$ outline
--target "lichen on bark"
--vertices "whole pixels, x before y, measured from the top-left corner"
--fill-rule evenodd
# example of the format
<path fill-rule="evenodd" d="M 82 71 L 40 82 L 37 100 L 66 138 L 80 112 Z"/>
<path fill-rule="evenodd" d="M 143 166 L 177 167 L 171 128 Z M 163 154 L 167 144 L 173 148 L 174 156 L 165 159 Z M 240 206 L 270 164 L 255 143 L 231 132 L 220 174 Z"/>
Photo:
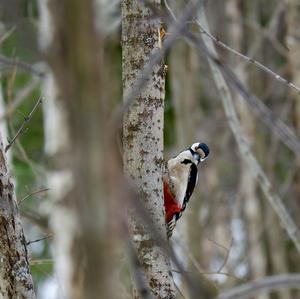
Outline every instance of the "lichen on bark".
<path fill-rule="evenodd" d="M 5 155 L 2 139 L 0 135 L 0 298 L 35 298 L 32 276 L 31 275 L 25 238 L 21 222 L 20 215 L 16 200 L 13 182 L 9 172 L 7 161 Z"/>
<path fill-rule="evenodd" d="M 165 84 L 165 74 L 161 70 L 163 66 L 163 61 L 161 64 L 154 66 L 152 74 L 147 79 L 146 85 L 136 98 L 132 102 L 124 116 L 123 131 L 123 157 L 125 174 L 131 179 L 133 184 L 137 189 L 139 200 L 144 206 L 144 211 L 162 237 L 166 238 L 163 202 L 162 174 L 163 170 L 163 135 Z M 152 18 L 150 10 L 136 1 L 122 0 L 122 51 L 123 73 L 123 84 L 124 98 L 130 94 L 135 81 L 141 73 L 151 54 L 155 51 L 159 51 L 159 21 Z M 132 239 L 136 249 L 139 261 L 143 268 L 149 287 L 156 298 L 175 298 L 173 280 L 169 273 L 170 269 L 169 261 L 163 250 L 157 245 L 156 234 L 150 234 L 149 225 L 141 221 L 142 215 L 136 215 L 131 218 Z M 159 5 L 161 1 L 151 1 L 153 5 Z"/>

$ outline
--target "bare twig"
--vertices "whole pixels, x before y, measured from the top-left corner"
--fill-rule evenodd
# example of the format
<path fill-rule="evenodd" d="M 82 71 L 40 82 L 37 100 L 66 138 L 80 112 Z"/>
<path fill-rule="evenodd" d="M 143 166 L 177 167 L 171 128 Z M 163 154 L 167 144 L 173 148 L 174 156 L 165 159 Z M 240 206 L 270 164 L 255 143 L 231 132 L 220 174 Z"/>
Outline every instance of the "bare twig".
<path fill-rule="evenodd" d="M 32 196 L 40 193 L 45 192 L 50 190 L 50 188 L 45 188 L 38 190 L 29 194 L 23 198 L 17 203 L 20 204 L 27 199 Z"/>
<path fill-rule="evenodd" d="M 45 233 L 45 234 L 49 234 L 50 233 L 49 224 L 48 218 L 45 216 L 37 215 L 39 214 L 34 211 L 30 210 L 23 211 L 25 210 L 21 211 L 21 216 L 27 220 L 34 225 L 39 226 L 37 227 Z"/>
<path fill-rule="evenodd" d="M 233 238 L 231 237 L 229 248 L 228 248 L 221 244 L 211 239 L 207 238 L 208 240 L 217 246 L 221 248 L 225 251 L 226 255 L 225 255 L 223 263 L 221 265 L 217 271 L 217 273 L 220 273 L 225 266 L 229 258 L 231 247 L 232 249 L 233 242 Z"/>
<path fill-rule="evenodd" d="M 40 83 L 40 79 L 35 77 L 34 77 L 30 83 L 28 84 L 18 92 L 13 100 L 7 105 L 6 110 L 0 117 L 0 121 L 2 121 L 5 119 L 15 111 L 15 110 L 38 85 Z"/>
<path fill-rule="evenodd" d="M 188 257 L 194 266 L 197 271 L 198 271 L 200 275 L 218 275 L 218 274 L 230 277 L 233 279 L 237 280 L 242 281 L 241 279 L 231 274 L 226 272 L 222 272 L 222 270 L 226 264 L 228 260 L 230 252 L 233 242 L 233 238 L 231 238 L 230 247 L 231 248 L 227 248 L 216 241 L 210 240 L 212 243 L 226 251 L 226 255 L 222 264 L 217 271 L 209 272 L 205 271 L 196 259 L 187 246 L 185 246 L 182 242 L 178 241 L 176 242 L 179 242 L 180 246 L 184 247 L 184 252 L 186 252 Z"/>
<path fill-rule="evenodd" d="M 227 50 L 232 53 L 241 58 L 249 63 L 254 65 L 257 66 L 257 67 L 270 75 L 278 81 L 295 90 L 300 94 L 300 87 L 296 86 L 295 84 L 284 78 L 263 64 L 254 59 L 247 56 L 232 48 L 214 36 L 209 32 L 203 28 L 199 22 L 198 20 L 196 23 L 199 27 L 200 32 L 206 35 L 207 36 L 215 43 L 220 47 Z"/>
<path fill-rule="evenodd" d="M 41 78 L 42 78 L 45 76 L 44 72 L 42 72 L 39 70 L 34 66 L 24 62 L 18 61 L 14 58 L 13 59 L 5 57 L 6 56 L 0 55 L 0 64 L 8 65 L 8 66 L 13 68 L 16 67 L 25 71 L 27 71 Z"/>
<path fill-rule="evenodd" d="M 5 148 L 5 152 L 7 152 L 9 149 L 20 135 L 26 130 L 26 124 L 28 124 L 39 105 L 42 101 L 42 97 L 40 97 L 27 117 L 25 117 L 23 122 L 16 134 L 13 138 L 8 144 Z"/>
<path fill-rule="evenodd" d="M 29 241 L 26 243 L 27 246 L 31 244 L 36 243 L 42 241 L 46 239 L 52 238 L 52 234 L 50 234 L 46 236 L 35 240 Z"/>
<path fill-rule="evenodd" d="M 169 5 L 167 0 L 164 0 L 164 4 L 167 10 L 172 18 L 174 22 L 177 22 L 177 19 L 174 13 Z"/>
<path fill-rule="evenodd" d="M 229 273 L 225 272 L 209 272 L 203 271 L 199 273 L 200 274 L 206 276 L 204 275 L 210 276 L 219 275 L 228 277 L 228 278 L 242 282 L 245 282 L 245 280 L 237 277 Z M 192 275 L 199 274 L 197 273 L 193 271 L 184 271 L 184 272 L 174 269 L 172 269 L 172 272 L 180 274 L 185 275 L 185 274 Z"/>
<path fill-rule="evenodd" d="M 23 146 L 20 141 L 20 140 L 17 139 L 16 142 L 16 147 L 18 150 L 20 154 L 21 155 L 15 156 L 19 159 L 27 164 L 31 169 L 33 173 L 36 177 L 39 177 L 40 175 L 45 176 L 45 169 L 40 165 L 35 162 L 31 159 L 29 157 Z"/>
<path fill-rule="evenodd" d="M 31 260 L 29 261 L 30 265 L 37 265 L 46 264 L 50 264 L 54 263 L 54 260 L 52 259 L 34 259 L 36 260 Z"/>
<path fill-rule="evenodd" d="M 6 39 L 10 37 L 12 33 L 16 30 L 16 26 L 14 26 L 11 28 L 0 37 L 0 44 L 2 44 Z"/>
<path fill-rule="evenodd" d="M 217 299 L 247 299 L 255 297 L 262 292 L 269 292 L 283 288 L 287 288 L 300 289 L 300 274 L 282 274 L 284 275 L 279 275 L 267 277 L 254 282 L 247 283 L 232 289 L 218 296 Z"/>
<path fill-rule="evenodd" d="M 270 182 L 251 150 L 249 143 L 242 129 L 235 110 L 229 88 L 220 69 L 220 65 L 215 63 L 210 57 L 217 57 L 216 51 L 212 42 L 208 37 L 203 36 L 205 46 L 210 53 L 209 60 L 209 64 L 211 68 L 215 82 L 219 91 L 222 102 L 228 121 L 241 153 L 245 159 L 254 178 L 256 178 L 263 192 L 280 219 L 283 227 L 287 232 L 299 253 L 300 253 L 300 234 L 296 225 L 286 209 L 281 199 L 273 190 Z M 199 19 L 202 25 L 208 28 L 208 25 L 206 19 L 205 13 L 202 9 Z"/>
<path fill-rule="evenodd" d="M 184 299 L 186 299 L 186 298 L 176 283 L 174 282 L 175 287 L 180 296 Z"/>
<path fill-rule="evenodd" d="M 221 248 L 226 252 L 230 251 L 231 248 L 233 243 L 233 238 L 231 238 L 230 245 L 230 247 L 228 248 L 218 242 L 207 237 L 206 237 L 208 241 Z"/>
<path fill-rule="evenodd" d="M 276 117 L 272 111 L 256 96 L 250 93 L 240 81 L 236 75 L 232 72 L 217 55 L 216 51 L 212 52 L 208 50 L 201 40 L 189 31 L 183 30 L 182 32 L 187 42 L 198 49 L 200 53 L 204 53 L 221 72 L 222 77 L 225 77 L 234 89 L 235 89 L 241 94 L 243 98 L 259 118 L 264 122 L 266 126 L 278 136 L 281 141 L 297 155 L 300 153 L 300 142 L 298 138 L 292 129 L 283 122 L 280 118 Z M 207 35 L 204 36 L 208 38 L 212 41 Z"/>
<path fill-rule="evenodd" d="M 257 37 L 247 54 L 247 56 L 253 57 L 256 53 L 262 43 L 262 37 L 269 39 L 273 44 L 276 50 L 282 55 L 286 55 L 287 50 L 280 44 L 279 43 L 274 33 L 273 32 L 279 21 L 281 14 L 285 8 L 287 2 L 283 1 L 278 1 L 277 5 L 273 11 L 273 13 L 268 24 L 265 28 L 258 28 L 257 23 L 252 22 L 252 21 L 247 19 L 243 20 L 243 23 L 248 26 L 253 28 L 256 29 Z"/>

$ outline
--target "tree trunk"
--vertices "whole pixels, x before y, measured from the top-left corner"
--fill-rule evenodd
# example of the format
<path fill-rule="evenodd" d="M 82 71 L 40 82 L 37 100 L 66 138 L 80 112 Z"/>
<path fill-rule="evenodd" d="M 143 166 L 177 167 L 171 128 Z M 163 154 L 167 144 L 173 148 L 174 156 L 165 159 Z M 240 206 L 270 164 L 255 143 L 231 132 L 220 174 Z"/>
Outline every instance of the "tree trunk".
<path fill-rule="evenodd" d="M 292 81 L 299 87 L 300 81 L 300 65 L 299 61 L 300 47 L 298 37 L 298 30 L 300 23 L 299 8 L 299 4 L 297 0 L 293 0 L 288 2 L 288 18 L 287 22 L 288 26 L 288 31 L 286 43 L 289 50 L 288 54 L 288 64 L 290 76 Z M 295 175 L 293 184 L 292 189 L 292 198 L 296 198 L 296 209 L 295 213 L 293 213 L 298 220 L 298 226 L 300 223 L 299 219 L 297 216 L 300 210 L 300 170 L 299 172 L 300 164 L 300 158 L 299 154 L 296 160 L 295 166 L 298 170 Z M 299 137 L 300 131 L 300 107 L 299 94 L 292 93 L 291 96 L 293 99 L 293 115 L 292 113 L 293 122 Z"/>
<path fill-rule="evenodd" d="M 54 190 L 55 204 L 52 215 L 52 222 L 54 233 L 56 267 L 64 293 L 62 297 L 75 299 L 80 298 L 115 298 L 116 281 L 111 277 L 113 248 L 118 247 L 111 244 L 116 232 L 112 230 L 110 214 L 109 197 L 106 180 L 114 167 L 111 161 L 111 154 L 117 146 L 113 143 L 111 152 L 105 154 L 108 131 L 108 114 L 109 104 L 104 94 L 103 78 L 105 74 L 105 65 L 102 59 L 103 49 L 103 36 L 97 33 L 95 27 L 94 4 L 92 0 L 83 1 L 79 0 L 49 0 L 44 2 L 44 6 L 41 15 L 43 22 L 42 45 L 51 68 L 57 89 L 51 88 L 55 95 L 55 106 L 61 111 L 58 121 L 62 128 L 57 127 L 56 140 L 64 139 L 60 143 L 50 142 L 48 146 L 52 155 L 51 163 L 55 188 Z M 48 107 L 53 108 L 53 104 L 49 103 Z M 114 224 L 120 220 L 115 218 Z"/>
<path fill-rule="evenodd" d="M 9 172 L 7 160 L 2 139 L 0 135 L 0 298 L 12 298 L 17 299 L 26 298 L 35 298 L 33 283 L 29 265 L 26 244 L 18 207 L 14 191 L 14 186 Z"/>
<path fill-rule="evenodd" d="M 124 116 L 123 139 L 123 150 L 124 170 L 127 176 L 132 179 L 133 183 L 137 188 L 139 199 L 145 208 L 145 212 L 152 221 L 162 238 L 166 239 L 166 234 L 163 201 L 162 177 L 163 171 L 163 141 L 165 82 L 165 76 L 162 64 L 156 66 L 144 89 L 133 102 Z M 122 0 L 122 31 L 123 87 L 125 98 L 130 92 L 133 84 L 141 72 L 151 53 L 158 50 L 159 44 L 159 24 L 157 20 L 152 20 L 149 9 L 142 6 L 135 0 Z M 175 294 L 172 279 L 169 273 L 170 267 L 167 257 L 163 251 L 156 243 L 157 235 L 150 233 L 145 224 L 138 220 L 138 214 L 131 221 L 133 242 L 136 248 L 139 261 L 144 270 L 149 286 L 156 298 L 175 298 Z M 150 1 L 156 5 L 161 1 Z"/>

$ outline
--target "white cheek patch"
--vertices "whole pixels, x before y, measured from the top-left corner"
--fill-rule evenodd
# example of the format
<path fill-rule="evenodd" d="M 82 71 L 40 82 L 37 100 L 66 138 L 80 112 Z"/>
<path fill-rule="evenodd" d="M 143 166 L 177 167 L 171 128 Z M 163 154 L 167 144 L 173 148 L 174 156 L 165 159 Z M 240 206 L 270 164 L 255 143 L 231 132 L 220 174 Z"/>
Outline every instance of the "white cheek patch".
<path fill-rule="evenodd" d="M 201 157 L 200 161 L 204 161 L 206 158 L 205 152 L 200 148 L 196 150 L 198 151 L 197 152 L 200 156 Z"/>

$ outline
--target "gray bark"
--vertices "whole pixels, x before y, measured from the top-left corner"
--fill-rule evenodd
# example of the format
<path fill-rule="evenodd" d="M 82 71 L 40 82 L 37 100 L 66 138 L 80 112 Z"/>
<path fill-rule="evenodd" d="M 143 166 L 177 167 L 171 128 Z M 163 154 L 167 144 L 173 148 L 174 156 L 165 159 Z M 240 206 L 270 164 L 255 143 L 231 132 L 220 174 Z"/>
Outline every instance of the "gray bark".
<path fill-rule="evenodd" d="M 2 138 L 0 135 L 0 298 L 11 298 L 15 299 L 28 298 L 35 298 L 34 287 L 29 265 L 26 243 L 22 226 L 18 207 L 15 195 L 14 186 L 9 172 L 7 160 L 3 144 Z"/>
<path fill-rule="evenodd" d="M 162 64 L 156 66 L 144 89 L 133 102 L 124 116 L 123 139 L 123 149 L 124 171 L 137 188 L 139 199 L 145 206 L 145 211 L 155 225 L 156 230 L 160 233 L 162 238 L 166 239 L 165 219 L 164 219 L 162 178 L 163 166 L 163 134 L 165 83 L 165 77 Z M 122 33 L 123 83 L 124 97 L 130 93 L 131 87 L 143 68 L 151 53 L 159 50 L 159 22 L 151 19 L 150 11 L 135 1 L 122 0 Z M 131 222 L 132 236 L 137 252 L 138 258 L 144 270 L 149 285 L 156 298 L 175 298 L 175 293 L 172 279 L 169 273 L 170 267 L 167 257 L 155 241 L 158 235 L 150 233 L 145 224 L 133 217 Z M 157 5 L 161 1 L 150 1 Z"/>

